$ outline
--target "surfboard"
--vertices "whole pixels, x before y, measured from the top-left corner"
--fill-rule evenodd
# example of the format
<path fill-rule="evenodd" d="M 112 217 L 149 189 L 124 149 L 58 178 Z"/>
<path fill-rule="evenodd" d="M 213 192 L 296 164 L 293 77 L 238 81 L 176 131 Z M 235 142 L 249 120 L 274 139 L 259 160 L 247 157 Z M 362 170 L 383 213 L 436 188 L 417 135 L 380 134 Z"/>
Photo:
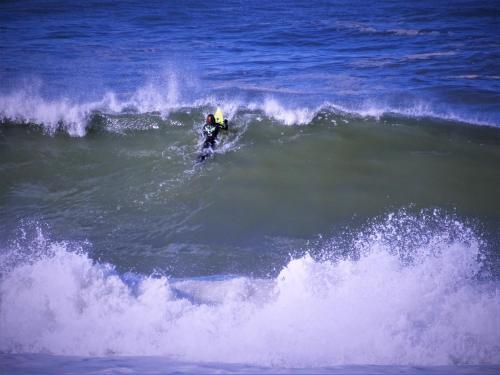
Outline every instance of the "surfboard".
<path fill-rule="evenodd" d="M 222 110 L 218 107 L 214 115 L 216 123 L 218 123 L 222 125 L 224 122 L 224 118 Z"/>

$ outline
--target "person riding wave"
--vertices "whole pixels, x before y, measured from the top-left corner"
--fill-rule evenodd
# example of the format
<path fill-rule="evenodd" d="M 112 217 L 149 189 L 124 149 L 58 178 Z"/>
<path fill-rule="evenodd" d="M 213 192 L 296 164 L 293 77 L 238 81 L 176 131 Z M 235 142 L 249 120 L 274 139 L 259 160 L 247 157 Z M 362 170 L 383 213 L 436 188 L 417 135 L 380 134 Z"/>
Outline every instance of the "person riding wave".
<path fill-rule="evenodd" d="M 198 161 L 202 161 L 208 157 L 212 152 L 213 148 L 215 148 L 216 140 L 219 133 L 220 129 L 227 130 L 228 128 L 228 122 L 226 118 L 222 124 L 217 122 L 213 114 L 208 114 L 206 120 L 206 122 L 203 127 L 203 134 L 205 137 L 201 153 L 198 158 Z"/>

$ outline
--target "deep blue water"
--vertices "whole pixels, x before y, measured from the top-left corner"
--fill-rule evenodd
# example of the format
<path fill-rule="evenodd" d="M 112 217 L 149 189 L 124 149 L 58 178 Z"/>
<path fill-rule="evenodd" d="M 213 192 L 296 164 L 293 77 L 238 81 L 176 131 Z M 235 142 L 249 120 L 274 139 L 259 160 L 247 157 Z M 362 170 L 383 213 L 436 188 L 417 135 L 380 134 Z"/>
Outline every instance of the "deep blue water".
<path fill-rule="evenodd" d="M 257 97 L 273 96 L 291 108 L 299 103 L 313 106 L 328 102 L 352 109 L 391 110 L 420 115 L 430 114 L 495 125 L 499 125 L 500 56 L 498 39 L 500 8 L 497 1 L 457 1 L 447 2 L 425 1 L 410 4 L 404 1 L 373 2 L 369 1 L 276 1 L 263 3 L 259 1 L 223 1 L 148 2 L 124 1 L 119 4 L 107 1 L 86 2 L 54 1 L 49 2 L 9 1 L 0 4 L 2 57 L 0 61 L 0 76 L 3 94 L 17 89 L 38 91 L 46 98 L 63 98 L 76 102 L 101 99 L 106 90 L 126 97 L 150 83 L 162 90 L 172 90 L 168 83 L 176 79 L 177 99 L 196 100 L 210 94 L 222 97 L 241 98 L 244 102 Z"/>

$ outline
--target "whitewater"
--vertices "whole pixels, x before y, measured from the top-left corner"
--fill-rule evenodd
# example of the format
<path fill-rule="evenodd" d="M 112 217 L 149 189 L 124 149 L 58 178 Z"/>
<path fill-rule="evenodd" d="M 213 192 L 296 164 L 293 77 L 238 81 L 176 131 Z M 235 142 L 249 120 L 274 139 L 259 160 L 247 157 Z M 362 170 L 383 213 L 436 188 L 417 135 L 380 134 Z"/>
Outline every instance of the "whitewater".
<path fill-rule="evenodd" d="M 348 249 L 342 248 L 342 254 L 332 251 L 337 241 L 333 238 L 324 241 L 316 260 L 308 253 L 290 260 L 274 278 L 221 277 L 174 279 L 158 275 L 144 276 L 132 273 L 119 274 L 112 265 L 92 261 L 78 244 L 52 241 L 40 228 L 34 228 L 23 244 L 14 244 L 2 258 L 0 327 L 2 332 L 0 347 L 3 352 L 19 353 L 30 352 L 86 356 L 124 355 L 129 356 L 163 356 L 174 361 L 236 363 L 286 367 L 316 367 L 357 364 L 382 365 L 451 365 L 496 363 L 499 359 L 499 310 L 498 281 L 492 278 L 485 259 L 484 244 L 474 231 L 452 218 L 441 218 L 438 213 L 427 213 L 412 218 L 402 212 L 397 215 L 389 215 L 353 237 Z"/>
<path fill-rule="evenodd" d="M 423 118 L 467 124 L 498 127 L 496 116 L 481 114 L 471 114 L 458 109 L 448 108 L 442 109 L 424 100 L 418 100 L 412 103 L 399 104 L 391 104 L 369 98 L 359 102 L 349 103 L 326 101 L 315 104 L 299 104 L 265 93 L 259 98 L 249 99 L 244 96 L 231 98 L 224 94 L 212 95 L 194 99 L 185 94 L 186 89 L 175 71 L 170 71 L 164 75 L 162 84 L 147 84 L 126 97 L 111 91 L 104 93 L 100 99 L 93 101 L 76 102 L 67 97 L 48 99 L 42 95 L 36 83 L 29 88 L 16 89 L 0 96 L 0 116 L 3 124 L 13 124 L 38 127 L 48 135 L 60 131 L 75 137 L 85 136 L 92 127 L 92 123 L 99 117 L 109 118 L 118 115 L 137 114 L 148 115 L 153 114 L 166 122 L 172 112 L 185 112 L 189 113 L 190 109 L 210 108 L 213 112 L 216 106 L 222 109 L 231 120 L 237 112 L 252 111 L 258 114 L 262 114 L 283 125 L 308 125 L 321 111 L 326 111 L 370 119 L 376 121 L 385 115 L 395 115 L 410 118 Z M 107 128 L 116 131 L 127 130 L 127 124 L 115 124 Z M 195 89 L 200 92 L 200 86 Z"/>

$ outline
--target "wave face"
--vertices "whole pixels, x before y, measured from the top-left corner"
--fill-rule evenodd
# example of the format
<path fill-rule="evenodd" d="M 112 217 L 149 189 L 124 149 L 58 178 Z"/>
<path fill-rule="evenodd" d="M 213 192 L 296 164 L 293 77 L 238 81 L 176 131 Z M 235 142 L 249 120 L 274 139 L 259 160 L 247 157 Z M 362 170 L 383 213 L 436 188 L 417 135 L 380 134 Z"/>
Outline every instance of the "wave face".
<path fill-rule="evenodd" d="M 130 355 L 163 372 L 165 362 L 198 370 L 208 361 L 218 370 L 241 370 L 240 363 L 274 369 L 306 369 L 368 364 L 386 366 L 378 372 L 399 372 L 397 365 L 449 365 L 458 372 L 460 364 L 499 366 L 498 283 L 500 272 L 500 209 L 498 202 L 500 150 L 500 59 L 498 37 L 499 2 L 492 0 L 461 0 L 451 3 L 392 1 L 375 6 L 370 1 L 223 1 L 156 2 L 154 8 L 136 0 L 87 2 L 83 6 L 64 0 L 25 2 L 0 2 L 0 373 L 6 360 L 27 366 L 30 357 L 55 367 L 69 355 L 83 355 L 67 372 L 78 372 L 89 357 L 99 371 L 118 356 Z M 201 130 L 205 117 L 220 106 L 229 120 L 229 130 L 221 132 L 212 154 L 202 163 L 196 163 L 204 141 Z"/>
<path fill-rule="evenodd" d="M 48 137 L 36 127 L 8 123 L 0 127 L 1 171 L 8 178 L 0 179 L 0 196 L 3 200 L 0 222 L 0 238 L 9 238 L 21 220 L 36 219 L 57 231 L 58 237 L 70 240 L 89 239 L 94 245 L 90 257 L 108 262 L 124 270 L 134 269 L 148 274 L 156 268 L 169 270 L 170 275 L 178 277 L 226 274 L 267 276 L 276 267 L 283 268 L 282 256 L 320 233 L 330 233 L 333 227 L 357 224 L 388 211 L 414 205 L 414 213 L 423 208 L 442 208 L 466 218 L 476 218 L 486 225 L 493 237 L 497 236 L 499 212 L 496 202 L 500 176 L 497 172 L 500 155 L 500 132 L 498 128 L 388 113 L 375 117 L 349 112 L 331 106 L 297 110 L 284 107 L 277 101 L 264 102 L 261 106 L 239 106 L 237 101 L 221 104 L 230 122 L 230 130 L 222 132 L 212 157 L 200 165 L 194 164 L 202 145 L 201 125 L 206 114 L 216 109 L 211 102 L 189 107 L 173 107 L 168 113 L 148 112 L 150 107 L 143 103 L 147 113 L 125 108 L 124 102 L 117 106 L 117 112 L 98 112 L 91 115 L 82 129 L 85 137 L 70 137 L 63 131 Z M 286 126 L 288 122 L 304 125 Z"/>
<path fill-rule="evenodd" d="M 429 212 L 414 217 L 403 211 L 388 216 L 346 239 L 328 238 L 316 251 L 320 256 L 303 255 L 289 261 L 274 278 L 257 278 L 241 277 L 170 279 L 162 276 L 144 276 L 132 273 L 120 274 L 111 265 L 92 261 L 80 244 L 52 241 L 39 228 L 3 251 L 0 291 L 0 350 L 9 353 L 43 353 L 92 356 L 121 355 L 161 355 L 173 360 L 301 367 L 352 364 L 409 365 L 491 364 L 500 361 L 498 321 L 499 309 L 498 283 L 488 270 L 483 242 L 473 230 L 452 218 Z"/>

